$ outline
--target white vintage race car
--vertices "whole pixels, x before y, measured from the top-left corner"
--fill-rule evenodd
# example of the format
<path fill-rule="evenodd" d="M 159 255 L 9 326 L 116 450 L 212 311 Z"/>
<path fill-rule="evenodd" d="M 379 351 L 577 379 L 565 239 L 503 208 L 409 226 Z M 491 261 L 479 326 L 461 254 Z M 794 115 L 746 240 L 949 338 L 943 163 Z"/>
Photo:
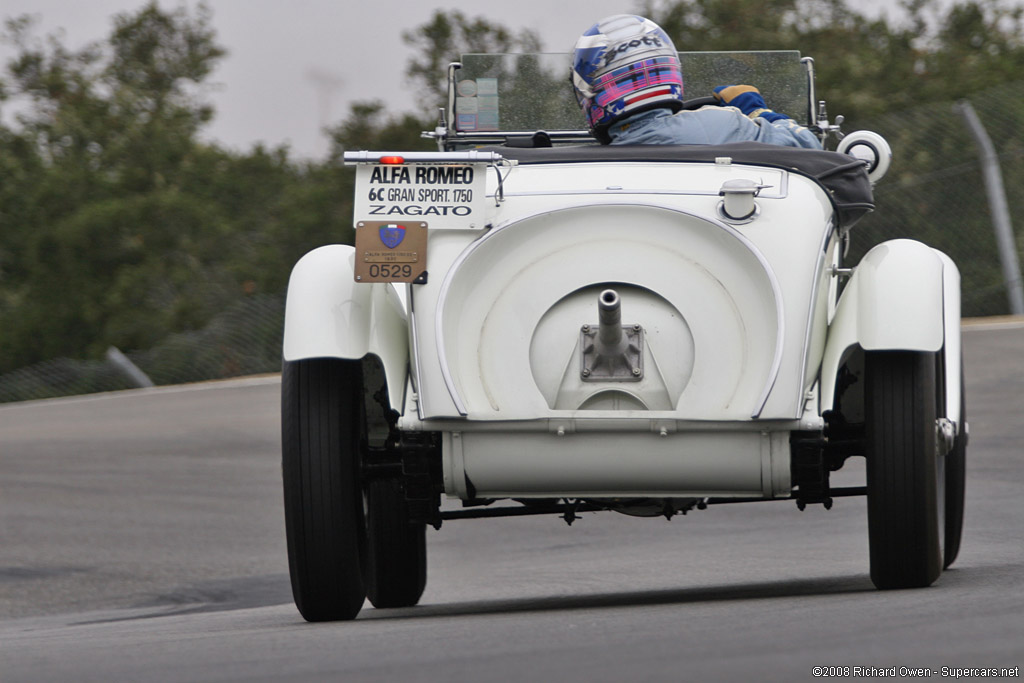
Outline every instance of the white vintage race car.
<path fill-rule="evenodd" d="M 666 516 L 717 503 L 786 500 L 829 507 L 837 496 L 867 495 L 871 578 L 879 589 L 930 585 L 957 556 L 962 526 L 966 429 L 961 362 L 959 273 L 949 257 L 919 242 L 897 239 L 877 245 L 853 268 L 842 264 L 849 229 L 872 207 L 871 184 L 883 175 L 890 159 L 885 141 L 873 133 L 851 133 L 831 152 L 742 143 L 723 146 L 601 146 L 577 129 L 579 114 L 566 81 L 567 55 L 474 55 L 449 68 L 449 104 L 436 131 L 438 153 L 349 152 L 344 159 L 357 167 L 356 245 L 327 245 L 308 253 L 294 267 L 287 296 L 283 374 L 283 467 L 288 550 L 294 599 L 302 616 L 311 621 L 354 618 L 367 596 L 375 607 L 410 606 L 420 599 L 426 580 L 425 528 L 453 519 L 560 513 L 570 523 L 580 511 L 611 510 L 640 516 Z M 793 52 L 681 54 L 689 92 L 707 92 L 720 83 L 755 82 L 778 106 L 826 136 L 833 131 L 813 93 L 813 61 Z M 866 487 L 831 488 L 828 476 L 852 456 L 866 457 Z M 441 504 L 442 496 L 462 500 L 462 507 Z"/>

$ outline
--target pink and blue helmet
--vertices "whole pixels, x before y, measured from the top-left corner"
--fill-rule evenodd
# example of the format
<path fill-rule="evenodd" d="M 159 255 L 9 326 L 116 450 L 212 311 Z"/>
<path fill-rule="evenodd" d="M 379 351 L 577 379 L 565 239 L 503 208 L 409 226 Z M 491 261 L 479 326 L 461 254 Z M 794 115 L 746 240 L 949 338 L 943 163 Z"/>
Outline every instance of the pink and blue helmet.
<path fill-rule="evenodd" d="M 600 21 L 585 32 L 577 41 L 573 51 L 572 82 L 576 96 L 586 118 L 590 131 L 601 141 L 608 142 L 607 129 L 611 124 L 627 116 L 656 107 L 668 107 L 675 111 L 681 109 L 683 97 L 683 79 L 676 49 L 667 34 L 654 21 L 635 15 L 614 15 Z"/>

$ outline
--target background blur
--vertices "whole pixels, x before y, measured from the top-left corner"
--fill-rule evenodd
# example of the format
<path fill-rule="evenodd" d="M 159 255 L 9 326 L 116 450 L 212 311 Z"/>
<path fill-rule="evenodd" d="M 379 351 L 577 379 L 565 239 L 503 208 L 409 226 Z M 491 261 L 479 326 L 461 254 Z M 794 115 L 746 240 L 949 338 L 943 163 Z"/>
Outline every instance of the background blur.
<path fill-rule="evenodd" d="M 437 10 L 411 3 L 217 2 L 206 5 L 99 0 L 88 3 L 4 0 L 0 10 L 5 22 L 0 73 L 0 402 L 132 387 L 136 384 L 107 355 L 119 348 L 157 385 L 279 370 L 284 290 L 290 268 L 303 253 L 321 244 L 350 241 L 353 176 L 339 161 L 344 149 L 430 149 L 418 132 L 433 128 L 444 66 L 464 52 L 567 50 L 580 32 L 603 15 L 633 10 L 659 21 L 682 50 L 797 49 L 816 58 L 818 96 L 828 100 L 830 115 L 845 114 L 844 130 L 875 129 L 888 139 L 896 153 L 892 169 L 876 190 L 877 211 L 853 230 L 850 262 L 880 240 L 912 236 L 949 253 L 962 269 L 965 317 L 1008 313 L 1007 296 L 976 146 L 954 103 L 971 102 L 994 145 L 1018 236 L 1024 210 L 1024 6 L 1017 2 L 911 0 L 893 8 L 834 0 L 688 0 L 645 3 L 569 2 L 550 18 L 535 0 L 491 7 L 481 17 L 467 9 Z"/>
<path fill-rule="evenodd" d="M 259 141 L 270 147 L 287 144 L 294 157 L 320 158 L 329 150 L 329 140 L 321 128 L 342 118 L 353 101 L 379 98 L 390 110 L 405 111 L 418 107 L 407 89 L 404 74 L 407 61 L 414 56 L 414 47 L 401 39 L 401 32 L 411 30 L 431 20 L 435 4 L 413 0 L 296 0 L 286 3 L 275 0 L 206 0 L 218 41 L 227 51 L 203 85 L 217 115 L 200 133 L 201 137 L 240 151 Z M 551 12 L 548 0 L 522 0 L 514 3 L 492 3 L 485 11 L 487 19 L 516 31 L 527 29 L 535 33 L 550 51 L 568 51 L 579 33 L 603 16 L 632 10 L 633 0 L 562 0 L 558 12 Z M 38 18 L 37 35 L 62 32 L 62 43 L 73 48 L 107 37 L 114 14 L 137 11 L 146 0 L 0 0 L 0 18 L 29 14 Z M 478 0 L 450 0 L 435 6 L 475 16 L 485 5 Z M 199 0 L 160 0 L 158 5 L 165 10 L 183 6 L 197 9 Z M 8 58 L 14 55 L 9 46 L 0 45 L 0 57 Z M 861 0 L 868 7 L 881 6 L 880 0 Z"/>

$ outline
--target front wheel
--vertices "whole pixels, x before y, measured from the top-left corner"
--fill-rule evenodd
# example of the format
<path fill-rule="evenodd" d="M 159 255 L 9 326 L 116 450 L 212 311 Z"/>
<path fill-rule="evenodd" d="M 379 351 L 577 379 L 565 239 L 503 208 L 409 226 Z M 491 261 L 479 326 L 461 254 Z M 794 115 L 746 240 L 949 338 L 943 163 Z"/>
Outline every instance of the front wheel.
<path fill-rule="evenodd" d="M 879 351 L 865 353 L 865 424 L 871 581 L 880 589 L 926 587 L 938 578 L 942 568 L 942 539 L 940 535 L 939 487 L 946 486 L 937 480 L 946 468 L 939 465 L 936 450 L 937 383 L 935 353 Z"/>
<path fill-rule="evenodd" d="M 333 359 L 312 359 L 284 363 L 282 374 L 282 438 L 284 502 L 289 567 L 294 600 L 301 615 L 310 622 L 353 619 L 361 609 L 366 595 L 361 568 L 361 557 L 365 536 L 359 480 L 360 450 L 363 437 L 363 403 L 362 372 L 359 362 Z"/>

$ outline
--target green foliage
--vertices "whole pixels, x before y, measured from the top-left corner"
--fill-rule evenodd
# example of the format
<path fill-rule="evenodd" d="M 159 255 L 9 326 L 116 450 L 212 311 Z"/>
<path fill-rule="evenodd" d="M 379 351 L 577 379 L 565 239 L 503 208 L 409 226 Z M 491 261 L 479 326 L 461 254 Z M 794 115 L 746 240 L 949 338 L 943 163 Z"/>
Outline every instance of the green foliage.
<path fill-rule="evenodd" d="M 290 266 L 303 251 L 331 239 L 329 231 L 347 223 L 342 201 L 329 192 L 324 170 L 294 164 L 284 150 L 231 154 L 199 142 L 196 136 L 214 112 L 202 99 L 202 84 L 225 52 L 216 42 L 208 11 L 201 6 L 194 15 L 183 9 L 165 12 L 153 1 L 135 13 L 116 16 L 109 40 L 72 53 L 56 40 L 35 41 L 28 18 L 8 21 L 8 38 L 19 51 L 7 71 L 4 94 L 20 104 L 15 128 L 0 127 L 0 356 L 0 371 L 59 356 L 99 358 L 109 345 L 132 349 L 149 348 L 173 332 L 197 329 L 234 302 L 262 291 L 281 292 Z"/>
<path fill-rule="evenodd" d="M 818 91 L 826 95 L 833 112 L 842 112 L 851 121 L 931 101 L 944 101 L 972 93 L 1006 80 L 1018 80 L 1024 70 L 1024 33 L 1021 22 L 1022 7 L 995 0 L 968 0 L 945 9 L 937 0 L 912 0 L 904 3 L 896 19 L 873 18 L 855 11 L 843 0 L 680 0 L 676 2 L 648 2 L 644 11 L 667 31 L 681 51 L 797 49 L 816 58 Z"/>
<path fill-rule="evenodd" d="M 1024 74 L 1024 5 L 1011 6 L 992 0 L 978 0 L 953 6 L 939 26 L 935 36 L 927 40 L 919 66 L 926 89 L 926 99 L 933 100 L 962 96 L 1010 81 L 1020 80 Z"/>
<path fill-rule="evenodd" d="M 376 101 L 354 103 L 348 118 L 329 131 L 332 142 L 332 147 L 329 157 L 333 162 L 338 162 L 344 150 L 406 150 L 429 149 L 436 144 L 422 139 L 420 132 L 433 127 L 436 118 L 420 118 L 408 113 L 398 116 L 386 117 L 383 103 Z"/>
<path fill-rule="evenodd" d="M 526 30 L 516 33 L 480 17 L 470 19 L 457 10 L 448 14 L 436 9 L 431 20 L 412 31 L 403 32 L 403 38 L 420 57 L 410 60 L 406 72 L 407 76 L 417 84 L 421 97 L 421 112 L 433 112 L 447 101 L 447 67 L 449 63 L 458 61 L 462 54 L 479 53 L 540 52 L 540 40 L 533 32 Z"/>

